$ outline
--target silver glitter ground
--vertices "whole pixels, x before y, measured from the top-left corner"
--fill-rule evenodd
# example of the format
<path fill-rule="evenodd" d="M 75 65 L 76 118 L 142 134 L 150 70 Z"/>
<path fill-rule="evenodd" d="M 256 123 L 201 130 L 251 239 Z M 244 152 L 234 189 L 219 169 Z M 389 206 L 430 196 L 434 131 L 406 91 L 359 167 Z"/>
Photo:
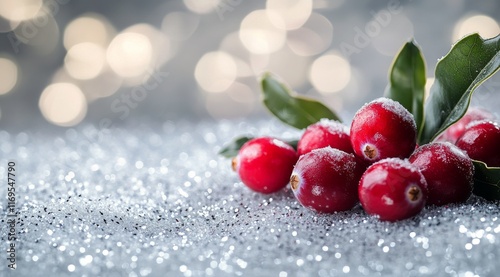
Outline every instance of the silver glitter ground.
<path fill-rule="evenodd" d="M 95 126 L 86 125 L 54 134 L 25 132 L 17 133 L 0 132 L 0 179 L 3 185 L 7 179 L 7 161 L 16 161 L 16 181 L 18 217 L 16 253 L 17 267 L 15 271 L 7 268 L 6 184 L 1 186 L 2 221 L 0 228 L 2 248 L 0 276 L 279 276 L 498 276 L 500 269 L 500 239 L 499 202 L 488 202 L 474 196 L 465 204 L 425 209 L 418 217 L 398 223 L 385 223 L 366 215 L 358 205 L 352 211 L 329 215 L 320 215 L 302 208 L 295 200 L 290 190 L 270 195 L 257 194 L 246 188 L 231 170 L 230 161 L 215 154 L 223 144 L 240 134 L 269 135 L 291 138 L 300 134 L 274 121 L 260 121 L 249 123 L 227 122 L 167 123 L 153 127 L 139 126 L 118 128 L 108 131 L 98 130 Z"/>

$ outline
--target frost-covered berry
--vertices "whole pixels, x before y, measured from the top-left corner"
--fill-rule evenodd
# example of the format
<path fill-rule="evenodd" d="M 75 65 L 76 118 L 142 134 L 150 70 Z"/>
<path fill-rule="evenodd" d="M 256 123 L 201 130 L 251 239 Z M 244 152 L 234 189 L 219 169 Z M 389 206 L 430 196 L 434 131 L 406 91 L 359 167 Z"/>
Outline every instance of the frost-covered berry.
<path fill-rule="evenodd" d="M 290 181 L 291 187 L 296 198 L 303 206 L 318 212 L 329 213 L 348 210 L 354 207 L 358 201 L 357 190 L 358 182 L 362 172 L 358 167 L 355 156 L 340 150 L 329 147 L 316 149 L 300 157 L 291 175 Z"/>
<path fill-rule="evenodd" d="M 239 174 L 240 178 L 244 184 L 254 191 L 268 194 L 278 191 L 287 185 L 294 165 L 298 158 L 295 150 L 288 144 L 280 140 L 269 137 L 262 137 L 253 139 L 245 143 L 241 148 L 237 156 L 233 160 L 232 165 L 233 169 Z"/>
<path fill-rule="evenodd" d="M 360 202 L 364 210 L 369 214 L 378 216 L 380 220 L 389 221 L 397 221 L 412 217 L 420 212 L 425 205 L 427 194 L 427 184 L 424 177 L 417 167 L 404 160 L 397 158 L 387 158 L 379 161 L 371 165 L 362 176 L 359 185 L 358 190 Z"/>
<path fill-rule="evenodd" d="M 349 133 L 349 128 L 343 124 L 337 121 L 327 119 L 323 119 L 307 127 L 300 139 L 297 146 L 297 151 L 299 156 L 308 153 L 315 149 L 323 148 L 329 146 L 343 151 L 349 153 L 354 153 L 351 145 Z"/>
<path fill-rule="evenodd" d="M 466 201 L 472 193 L 474 168 L 471 159 L 461 150 L 453 144 L 446 142 L 435 142 L 421 146 L 410 156 L 409 161 L 414 165 L 418 167 L 427 181 L 429 194 L 428 195 L 427 204 L 436 205 L 445 205 L 451 203 L 458 203 Z"/>
<path fill-rule="evenodd" d="M 417 136 L 416 124 L 412 114 L 399 103 L 387 98 L 379 98 L 363 106 L 355 115 L 351 124 L 350 133 L 351 144 L 355 153 L 366 160 L 372 162 L 391 157 L 405 158 L 409 157 L 416 147 L 416 134 Z"/>
<path fill-rule="evenodd" d="M 490 167 L 500 167 L 500 127 L 497 123 L 490 121 L 476 121 L 467 126 L 464 133 L 456 142 L 457 147 L 465 151 L 471 159 L 481 161 L 485 163 Z"/>
<path fill-rule="evenodd" d="M 355 153 L 352 149 L 351 142 L 349 135 L 349 127 L 335 120 L 321 119 L 319 122 L 309 125 L 302 135 L 297 145 L 298 156 L 311 152 L 312 150 L 329 146 L 343 151 L 349 153 Z"/>
<path fill-rule="evenodd" d="M 447 141 L 453 143 L 455 143 L 459 137 L 461 137 L 465 131 L 467 125 L 468 125 L 472 122 L 484 120 L 492 120 L 496 117 L 491 113 L 483 108 L 475 107 L 470 107 L 464 116 L 445 130 L 435 141 Z"/>

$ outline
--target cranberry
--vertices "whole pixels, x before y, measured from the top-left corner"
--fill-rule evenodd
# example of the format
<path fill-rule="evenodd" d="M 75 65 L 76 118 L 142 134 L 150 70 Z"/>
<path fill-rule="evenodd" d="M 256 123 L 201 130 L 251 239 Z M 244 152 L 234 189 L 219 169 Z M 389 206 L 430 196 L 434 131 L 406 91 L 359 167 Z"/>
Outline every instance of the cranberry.
<path fill-rule="evenodd" d="M 243 183 L 251 189 L 255 191 L 267 194 L 278 191 L 283 188 L 288 184 L 291 173 L 298 157 L 293 147 L 278 139 L 267 137 L 263 137 L 253 139 L 245 143 L 241 148 L 237 156 L 233 160 L 232 165 L 233 169 L 238 173 Z"/>
<path fill-rule="evenodd" d="M 388 158 L 379 161 L 371 165 L 362 176 L 358 188 L 359 197 L 361 204 L 365 211 L 369 214 L 378 216 L 380 220 L 389 221 L 397 221 L 412 217 L 420 212 L 425 205 L 427 193 L 427 184 L 424 177 L 417 167 L 405 160 L 397 158 Z"/>
<path fill-rule="evenodd" d="M 470 107 L 464 116 L 445 130 L 435 141 L 447 141 L 453 143 L 455 143 L 460 136 L 462 136 L 468 124 L 475 121 L 486 120 L 492 120 L 496 117 L 488 111 L 478 107 Z"/>
<path fill-rule="evenodd" d="M 355 156 L 340 150 L 329 147 L 316 149 L 300 157 L 292 173 L 290 180 L 292 190 L 297 199 L 303 206 L 318 212 L 329 213 L 348 210 L 354 207 L 358 203 L 357 190 L 358 182 L 362 172 L 359 169 L 356 162 Z"/>
<path fill-rule="evenodd" d="M 467 153 L 471 159 L 481 161 L 485 163 L 490 167 L 500 167 L 500 128 L 497 123 L 490 121 L 476 121 L 467 126 L 463 135 L 457 140 L 456 145 Z"/>
<path fill-rule="evenodd" d="M 329 146 L 343 151 L 349 153 L 354 153 L 351 145 L 348 127 L 338 121 L 323 119 L 318 122 L 307 127 L 307 128 L 298 142 L 297 149 L 299 156 L 308 153 L 315 149 L 322 148 Z"/>
<path fill-rule="evenodd" d="M 461 150 L 453 144 L 446 142 L 437 142 L 428 144 L 419 148 L 410 156 L 409 161 L 420 169 L 426 180 L 428 185 L 428 195 L 427 204 L 436 205 L 443 205 L 451 203 L 458 203 L 466 201 L 472 193 L 474 168 L 471 159 Z"/>
<path fill-rule="evenodd" d="M 416 125 L 413 115 L 397 102 L 387 98 L 379 98 L 363 106 L 355 115 L 352 122 L 350 131 L 351 143 L 356 154 L 368 161 L 373 162 L 386 158 L 392 157 L 405 158 L 409 157 L 416 147 L 416 138 L 417 134 Z"/>

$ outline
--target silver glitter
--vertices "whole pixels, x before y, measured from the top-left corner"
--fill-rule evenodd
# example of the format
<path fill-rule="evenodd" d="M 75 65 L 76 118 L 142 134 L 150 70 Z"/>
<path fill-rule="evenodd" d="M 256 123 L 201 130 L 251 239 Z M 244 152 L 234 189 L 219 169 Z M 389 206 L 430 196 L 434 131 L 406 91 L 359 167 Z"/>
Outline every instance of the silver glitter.
<path fill-rule="evenodd" d="M 272 121 L 201 123 L 166 123 L 154 129 L 141 125 L 116 128 L 101 135 L 95 126 L 87 125 L 54 133 L 41 133 L 35 136 L 0 131 L 0 176 L 4 179 L 7 159 L 19 161 L 17 184 L 19 217 L 18 234 L 19 243 L 16 276 L 304 276 L 494 276 L 500 271 L 500 240 L 495 238 L 500 232 L 498 202 L 489 202 L 473 196 L 464 204 L 427 208 L 415 218 L 395 223 L 382 222 L 365 214 L 359 205 L 350 211 L 329 215 L 317 214 L 300 206 L 289 189 L 270 195 L 257 194 L 244 186 L 231 168 L 229 160 L 218 156 L 216 152 L 226 143 L 239 134 L 285 136 L 289 138 L 298 137 L 301 133 Z M 7 234 L 5 211 L 0 233 Z M 1 267 L 0 276 L 7 276 L 7 267 Z M 0 197 L 1 207 L 5 209 L 5 197 Z"/>

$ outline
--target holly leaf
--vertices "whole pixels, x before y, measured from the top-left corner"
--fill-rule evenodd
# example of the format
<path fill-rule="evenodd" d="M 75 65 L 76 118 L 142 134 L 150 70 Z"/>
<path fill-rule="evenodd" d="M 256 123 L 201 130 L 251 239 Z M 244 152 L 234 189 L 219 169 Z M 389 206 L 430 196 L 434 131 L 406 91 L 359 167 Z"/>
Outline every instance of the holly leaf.
<path fill-rule="evenodd" d="M 261 83 L 263 98 L 263 102 L 265 106 L 273 115 L 286 124 L 299 129 L 303 129 L 312 124 L 318 122 L 321 118 L 326 118 L 340 121 L 340 118 L 331 110 L 323 104 L 316 100 L 301 96 L 294 93 L 286 86 L 278 81 L 267 72 L 263 77 Z"/>
<path fill-rule="evenodd" d="M 471 101 L 472 94 L 477 87 L 499 70 L 500 66 L 500 35 L 493 38 L 484 40 L 477 34 L 473 34 L 463 38 L 454 45 L 446 56 L 437 63 L 435 71 L 435 80 L 424 108 L 424 123 L 419 135 L 419 143 L 420 145 L 430 142 L 451 125 L 459 120 L 466 112 Z"/>
<path fill-rule="evenodd" d="M 248 141 L 254 138 L 255 137 L 246 136 L 242 136 L 236 138 L 221 149 L 218 153 L 220 155 L 227 158 L 232 158 L 238 155 L 238 153 L 242 146 Z M 298 140 L 282 140 L 291 146 L 292 146 L 296 151 L 297 149 Z"/>
<path fill-rule="evenodd" d="M 245 143 L 253 138 L 253 137 L 242 136 L 235 139 L 229 143 L 224 147 L 220 150 L 218 154 L 223 156 L 227 158 L 231 158 L 237 156 L 240 149 Z"/>
<path fill-rule="evenodd" d="M 400 103 L 409 111 L 413 114 L 417 127 L 417 131 L 421 129 L 423 118 L 423 102 L 425 91 L 426 76 L 424 59 L 420 49 L 414 40 L 413 40 L 406 43 L 395 58 L 389 72 L 389 83 L 385 91 L 384 96 L 392 99 Z"/>
<path fill-rule="evenodd" d="M 500 200 L 500 167 L 489 167 L 484 163 L 480 161 L 473 161 L 475 169 L 474 178 L 474 186 L 473 193 L 484 198 L 488 200 Z"/>

